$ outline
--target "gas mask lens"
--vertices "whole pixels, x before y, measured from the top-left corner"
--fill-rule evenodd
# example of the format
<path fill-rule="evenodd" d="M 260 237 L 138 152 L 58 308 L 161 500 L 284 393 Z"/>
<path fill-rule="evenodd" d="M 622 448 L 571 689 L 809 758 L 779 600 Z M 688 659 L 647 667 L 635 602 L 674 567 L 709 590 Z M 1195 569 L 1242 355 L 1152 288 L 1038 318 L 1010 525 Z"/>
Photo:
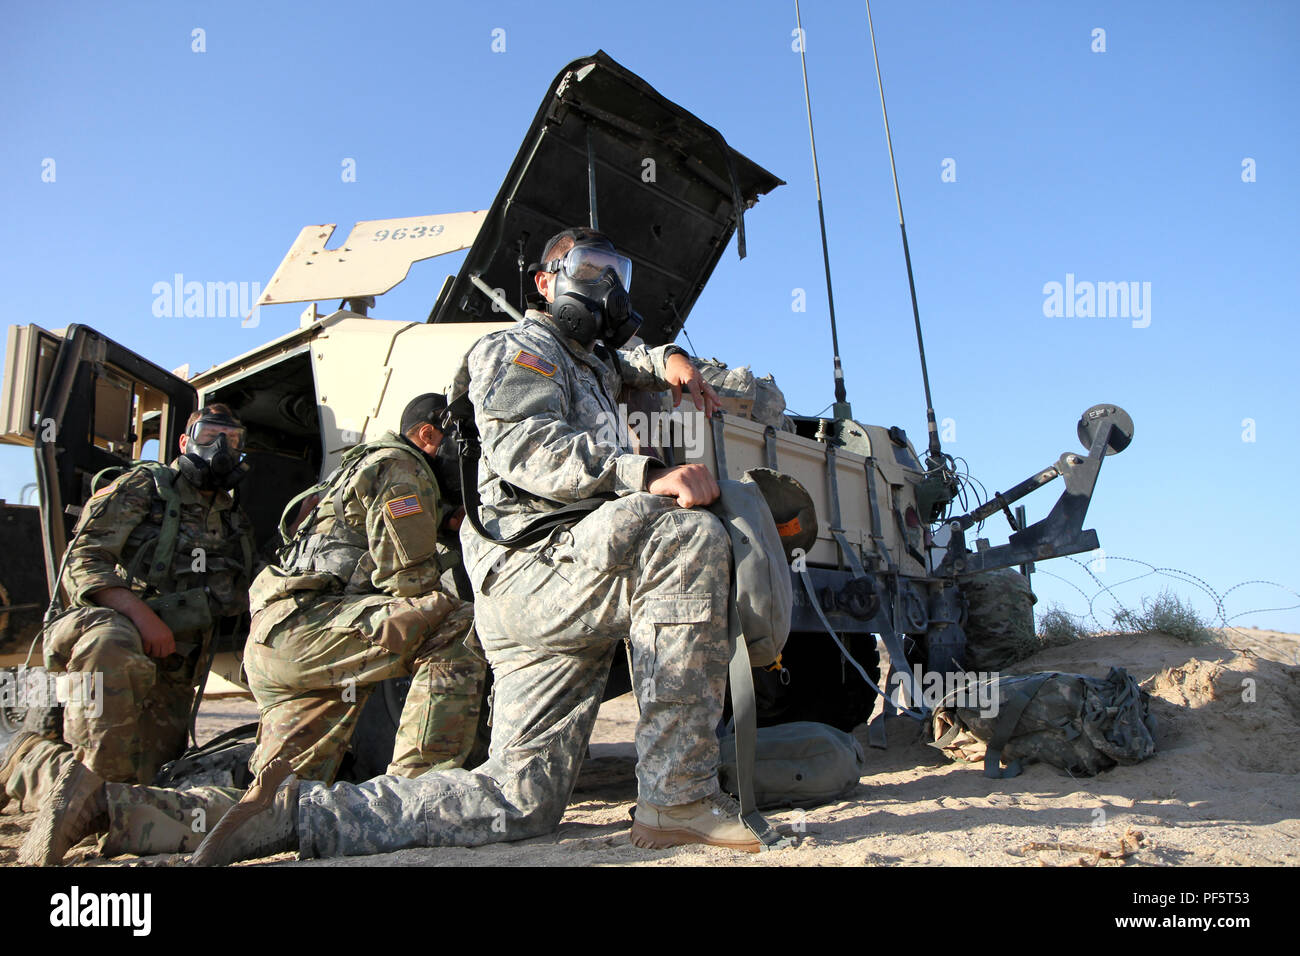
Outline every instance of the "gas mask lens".
<path fill-rule="evenodd" d="M 624 290 L 630 292 L 630 285 L 632 264 L 630 259 L 607 249 L 595 246 L 576 245 L 559 262 L 559 269 L 549 270 L 558 272 L 561 268 L 572 280 L 583 282 L 593 282 L 599 280 L 607 269 L 612 269 L 617 276 Z"/>
<path fill-rule="evenodd" d="M 220 437 L 224 436 L 226 440 L 226 445 L 229 450 L 237 455 L 241 454 L 244 450 L 246 438 L 246 428 L 212 424 L 201 420 L 190 429 L 190 437 L 197 445 L 205 447 L 211 446 Z"/>

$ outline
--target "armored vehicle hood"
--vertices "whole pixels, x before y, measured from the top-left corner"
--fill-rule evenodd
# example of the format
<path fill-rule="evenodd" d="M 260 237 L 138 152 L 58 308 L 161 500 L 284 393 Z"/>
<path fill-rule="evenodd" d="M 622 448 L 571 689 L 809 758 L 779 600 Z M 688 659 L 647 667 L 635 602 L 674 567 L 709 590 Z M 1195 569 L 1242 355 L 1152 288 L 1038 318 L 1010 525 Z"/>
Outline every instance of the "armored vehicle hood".
<path fill-rule="evenodd" d="M 489 298 L 470 281 L 476 275 L 490 288 L 504 290 L 508 300 L 520 310 L 520 257 L 526 265 L 539 259 L 546 239 L 565 227 L 590 223 L 589 155 L 593 161 L 596 223 L 634 263 L 631 299 L 645 321 L 639 333 L 649 346 L 673 341 L 736 229 L 743 258 L 743 210 L 784 182 L 728 146 L 718 131 L 660 94 L 647 83 L 600 51 L 568 64 L 553 81 L 455 280 L 444 288 L 430 316 L 433 322 L 468 322 L 499 318 Z"/>

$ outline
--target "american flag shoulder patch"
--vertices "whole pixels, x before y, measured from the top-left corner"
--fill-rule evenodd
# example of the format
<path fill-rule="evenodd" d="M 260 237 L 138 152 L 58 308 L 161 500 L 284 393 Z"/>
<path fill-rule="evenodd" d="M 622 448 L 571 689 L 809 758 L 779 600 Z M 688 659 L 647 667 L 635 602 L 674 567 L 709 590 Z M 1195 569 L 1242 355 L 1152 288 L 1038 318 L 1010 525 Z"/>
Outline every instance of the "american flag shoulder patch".
<path fill-rule="evenodd" d="M 423 513 L 423 509 L 417 495 L 407 495 L 402 497 L 392 499 L 386 503 L 386 509 L 392 519 L 397 519 Z"/>
<path fill-rule="evenodd" d="M 91 499 L 99 498 L 113 492 L 117 487 L 120 479 L 112 482 L 92 494 Z"/>
<path fill-rule="evenodd" d="M 555 365 L 532 353 L 521 350 L 513 360 L 514 364 L 530 369 L 543 375 L 549 377 L 553 376 L 556 369 Z"/>

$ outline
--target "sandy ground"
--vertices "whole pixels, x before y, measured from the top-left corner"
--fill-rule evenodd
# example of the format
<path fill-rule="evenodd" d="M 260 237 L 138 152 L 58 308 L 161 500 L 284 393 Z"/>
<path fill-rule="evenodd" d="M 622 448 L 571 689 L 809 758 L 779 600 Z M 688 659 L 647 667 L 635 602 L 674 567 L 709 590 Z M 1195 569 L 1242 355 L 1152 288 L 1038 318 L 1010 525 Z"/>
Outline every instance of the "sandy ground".
<path fill-rule="evenodd" d="M 1126 865 L 1300 865 L 1300 751 L 1300 635 L 1236 628 L 1222 637 L 1224 644 L 1194 647 L 1160 634 L 1097 637 L 1041 652 L 1015 671 L 1058 670 L 1102 676 L 1115 664 L 1129 669 L 1152 694 L 1152 710 L 1159 720 L 1156 755 L 1142 764 L 1114 769 L 1097 777 L 1074 779 L 1046 765 L 1033 765 L 1011 780 L 989 780 L 976 768 L 952 763 L 922 741 L 919 725 L 902 719 L 890 721 L 888 749 L 866 748 L 865 726 L 857 731 L 867 753 L 867 772 L 847 798 L 810 811 L 773 811 L 768 819 L 797 839 L 797 846 L 756 856 L 703 846 L 646 852 L 629 844 L 629 809 L 635 804 L 634 749 L 635 704 L 629 695 L 605 703 L 574 798 L 557 834 L 528 841 L 470 849 L 421 849 L 363 858 L 298 862 L 284 856 L 266 862 L 297 866 L 638 865 L 840 866 L 845 865 L 1117 866 Z M 252 704 L 218 700 L 200 716 L 201 738 L 249 720 Z M 31 816 L 12 813 L 0 817 L 0 864 L 11 864 Z M 88 845 L 69 856 L 71 861 L 105 865 Z"/>

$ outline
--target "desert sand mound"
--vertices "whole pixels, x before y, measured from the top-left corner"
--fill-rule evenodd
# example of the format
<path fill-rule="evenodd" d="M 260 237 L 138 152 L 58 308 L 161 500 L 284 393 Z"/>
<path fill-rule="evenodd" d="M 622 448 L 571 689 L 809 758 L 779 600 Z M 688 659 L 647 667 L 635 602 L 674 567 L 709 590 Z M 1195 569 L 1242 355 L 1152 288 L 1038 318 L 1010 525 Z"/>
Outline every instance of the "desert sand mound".
<path fill-rule="evenodd" d="M 1014 668 L 1016 673 L 1055 670 L 1104 677 L 1111 666 L 1125 667 L 1151 693 L 1158 752 L 1142 764 L 1118 767 L 1097 777 L 1075 779 L 1049 766 L 1034 764 L 1012 780 L 989 780 L 975 767 L 954 764 L 924 742 L 920 725 L 904 719 L 890 720 L 887 749 L 868 748 L 864 726 L 857 730 L 867 752 L 868 770 L 849 797 L 814 810 L 770 812 L 772 822 L 798 838 L 797 847 L 752 856 L 704 846 L 645 852 L 629 844 L 629 811 L 635 800 L 633 733 L 637 713 L 630 695 L 605 703 L 573 801 L 557 833 L 530 841 L 469 849 L 418 849 L 366 858 L 293 862 L 282 856 L 273 862 L 302 866 L 447 865 L 726 865 L 759 866 L 868 865 L 1290 865 L 1300 863 L 1300 759 L 1295 742 L 1300 739 L 1300 636 L 1234 629 L 1220 645 L 1193 646 L 1160 634 L 1099 636 L 1043 651 Z M 0 855 L 12 860 L 8 845 L 31 820 L 10 814 L 0 824 Z M 92 849 L 80 849 L 75 855 L 96 864 Z"/>

